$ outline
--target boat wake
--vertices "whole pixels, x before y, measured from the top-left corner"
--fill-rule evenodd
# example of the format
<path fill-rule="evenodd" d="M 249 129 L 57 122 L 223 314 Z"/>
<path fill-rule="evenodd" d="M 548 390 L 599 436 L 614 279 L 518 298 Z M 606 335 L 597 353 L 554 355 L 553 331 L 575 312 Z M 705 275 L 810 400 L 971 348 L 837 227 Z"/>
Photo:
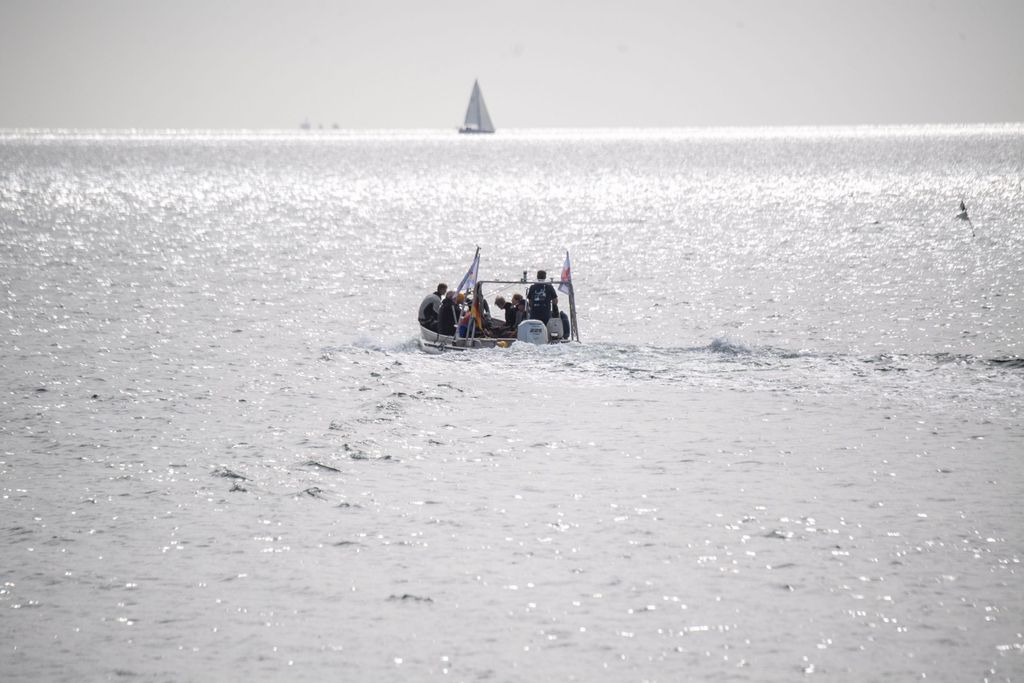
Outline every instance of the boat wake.
<path fill-rule="evenodd" d="M 660 363 L 671 366 L 696 362 L 734 365 L 738 363 L 760 368 L 766 365 L 782 365 L 794 361 L 818 361 L 830 366 L 843 365 L 863 369 L 869 367 L 881 372 L 912 370 L 933 370 L 950 366 L 981 369 L 1024 370 L 1024 357 L 989 357 L 941 352 L 916 354 L 882 353 L 868 355 L 849 353 L 796 350 L 767 345 L 756 345 L 726 337 L 715 337 L 705 346 L 666 347 L 604 342 L 542 346 L 527 344 L 514 344 L 507 348 L 478 349 L 469 354 L 458 353 L 428 354 L 421 349 L 416 336 L 391 338 L 360 338 L 348 345 L 322 347 L 321 353 L 325 361 L 340 353 L 363 352 L 425 356 L 461 357 L 468 361 L 478 357 L 492 363 L 495 356 L 512 359 L 521 358 L 532 363 L 538 357 L 554 360 L 550 367 L 585 369 L 596 362 L 594 369 L 620 367 L 623 358 L 631 359 L 630 365 L 652 366 Z"/>
<path fill-rule="evenodd" d="M 738 342 L 725 338 L 716 338 L 708 345 L 707 349 L 714 352 L 719 353 L 735 355 L 748 355 L 752 354 L 751 348 L 742 342 Z"/>
<path fill-rule="evenodd" d="M 415 354 L 421 353 L 417 337 L 375 338 L 364 336 L 347 345 L 325 346 L 321 348 L 321 360 L 332 360 L 336 357 L 352 353 Z"/>
<path fill-rule="evenodd" d="M 662 385 L 699 391 L 710 387 L 740 392 L 859 396 L 900 396 L 912 405 L 935 406 L 969 400 L 969 394 L 1002 395 L 1008 401 L 1016 401 L 1024 390 L 1024 358 L 988 358 L 966 354 L 933 353 L 907 354 L 890 353 L 864 354 L 789 349 L 751 344 L 726 337 L 714 337 L 705 345 L 664 347 L 604 342 L 539 346 L 517 343 L 508 348 L 477 349 L 470 352 L 427 354 L 420 350 L 416 337 L 393 339 L 361 339 L 350 345 L 321 349 L 322 360 L 353 356 L 402 356 L 401 364 L 427 383 L 440 377 L 489 377 L 500 383 L 550 379 L 554 384 L 570 382 L 604 389 L 634 383 Z"/>

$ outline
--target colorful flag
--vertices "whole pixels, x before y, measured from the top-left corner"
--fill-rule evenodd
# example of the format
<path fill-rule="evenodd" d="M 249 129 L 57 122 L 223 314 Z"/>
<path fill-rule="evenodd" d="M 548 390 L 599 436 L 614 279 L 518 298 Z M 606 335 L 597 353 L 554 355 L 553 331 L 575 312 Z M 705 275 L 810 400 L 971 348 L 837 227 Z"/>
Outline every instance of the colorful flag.
<path fill-rule="evenodd" d="M 478 275 L 480 250 L 478 246 L 473 261 L 469 269 L 462 279 L 458 287 L 455 291 L 468 294 L 475 286 Z"/>
<path fill-rule="evenodd" d="M 481 306 L 480 299 L 475 297 L 472 304 L 472 313 L 476 324 L 476 328 L 482 331 L 485 329 Z"/>
<path fill-rule="evenodd" d="M 559 285 L 559 290 L 565 293 L 569 293 L 571 288 L 570 284 L 571 282 L 571 267 L 569 253 L 567 250 L 561 274 L 561 278 L 562 284 Z"/>

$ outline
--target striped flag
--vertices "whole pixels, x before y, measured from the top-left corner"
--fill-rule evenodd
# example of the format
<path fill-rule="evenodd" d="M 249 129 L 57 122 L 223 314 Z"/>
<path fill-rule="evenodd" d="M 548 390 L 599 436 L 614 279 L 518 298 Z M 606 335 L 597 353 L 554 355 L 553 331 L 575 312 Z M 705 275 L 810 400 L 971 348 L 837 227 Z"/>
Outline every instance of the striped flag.
<path fill-rule="evenodd" d="M 477 329 L 481 331 L 485 329 L 480 300 L 479 298 L 475 297 L 472 304 L 472 312 L 476 325 Z"/>
<path fill-rule="evenodd" d="M 480 250 L 478 246 L 475 255 L 470 267 L 462 279 L 456 291 L 468 294 L 475 286 L 477 281 L 479 266 Z"/>
<path fill-rule="evenodd" d="M 567 251 L 560 278 L 562 282 L 559 286 L 558 290 L 568 294 L 571 288 L 569 283 L 571 283 L 571 266 L 569 252 Z"/>
<path fill-rule="evenodd" d="M 479 284 L 474 287 L 473 301 L 472 301 L 471 312 L 476 324 L 476 328 L 482 332 L 485 330 L 482 307 L 482 301 L 483 297 L 482 288 Z"/>

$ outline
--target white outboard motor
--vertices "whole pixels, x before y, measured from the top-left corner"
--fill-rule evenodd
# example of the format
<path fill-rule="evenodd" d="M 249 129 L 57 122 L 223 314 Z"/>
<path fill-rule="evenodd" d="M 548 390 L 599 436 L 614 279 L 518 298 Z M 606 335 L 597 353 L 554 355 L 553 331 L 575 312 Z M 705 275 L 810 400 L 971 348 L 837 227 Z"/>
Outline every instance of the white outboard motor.
<path fill-rule="evenodd" d="M 517 329 L 517 338 L 519 341 L 526 342 L 538 345 L 543 345 L 548 343 L 548 328 L 544 323 L 538 320 L 524 320 L 519 325 Z"/>
<path fill-rule="evenodd" d="M 555 315 L 554 317 L 550 318 L 547 324 L 547 330 L 550 340 L 554 341 L 561 340 L 563 333 L 563 324 L 561 318 Z"/>

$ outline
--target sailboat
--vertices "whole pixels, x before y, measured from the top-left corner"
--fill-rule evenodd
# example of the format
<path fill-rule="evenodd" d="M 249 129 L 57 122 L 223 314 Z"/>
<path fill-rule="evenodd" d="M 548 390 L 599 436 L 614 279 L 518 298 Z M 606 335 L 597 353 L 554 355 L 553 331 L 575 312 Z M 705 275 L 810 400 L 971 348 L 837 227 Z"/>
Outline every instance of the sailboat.
<path fill-rule="evenodd" d="M 458 129 L 460 133 L 494 133 L 495 129 L 486 107 L 478 82 L 475 80 L 471 96 L 465 117 L 464 125 Z"/>

